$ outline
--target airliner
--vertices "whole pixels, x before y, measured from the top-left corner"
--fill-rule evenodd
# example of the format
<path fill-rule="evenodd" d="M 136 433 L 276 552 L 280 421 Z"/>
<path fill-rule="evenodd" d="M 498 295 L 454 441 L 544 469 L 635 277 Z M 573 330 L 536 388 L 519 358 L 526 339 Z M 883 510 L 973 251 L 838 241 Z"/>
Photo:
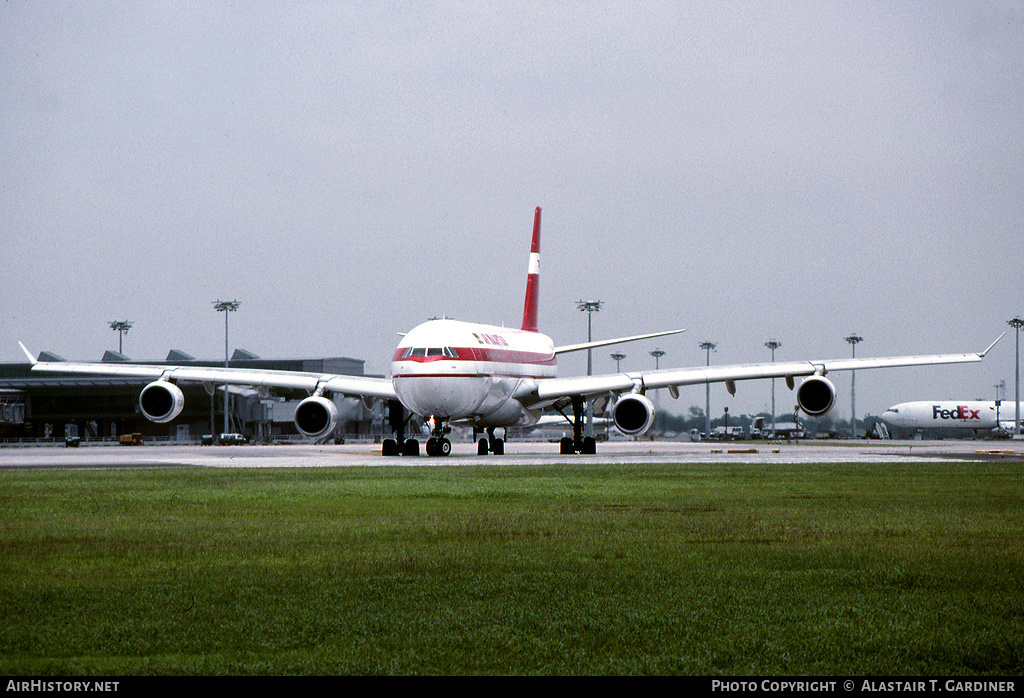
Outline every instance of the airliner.
<path fill-rule="evenodd" d="M 835 403 L 836 389 L 826 375 L 834 371 L 977 362 L 996 344 L 979 353 L 828 360 L 677 368 L 558 378 L 557 359 L 560 354 L 675 334 L 685 330 L 675 330 L 560 346 L 538 329 L 541 208 L 535 210 L 522 323 L 519 329 L 434 318 L 406 332 L 393 353 L 390 378 L 247 369 L 37 361 L 22 344 L 34 371 L 122 376 L 153 379 L 140 392 L 139 407 L 146 419 L 162 424 L 177 418 L 185 404 L 179 382 L 201 382 L 211 394 L 217 384 L 246 385 L 266 393 L 274 388 L 305 390 L 310 394 L 297 405 L 294 420 L 299 433 L 316 440 L 330 434 L 337 424 L 338 410 L 330 396 L 361 398 L 367 405 L 384 400 L 394 438 L 383 440 L 383 455 L 419 455 L 419 441 L 405 436 L 405 426 L 413 414 L 430 426 L 426 455 L 447 456 L 451 451 L 450 432 L 453 425 L 473 427 L 479 455 L 504 453 L 504 439 L 496 436 L 495 430 L 535 425 L 558 412 L 572 428 L 573 435 L 561 438 L 560 453 L 596 453 L 594 437 L 584 434 L 585 405 L 589 400 L 609 407 L 608 417 L 621 434 L 635 437 L 644 434 L 654 422 L 655 408 L 647 392 L 664 388 L 677 399 L 680 386 L 724 382 L 730 394 L 735 394 L 737 381 L 783 377 L 792 391 L 798 378 L 802 378 L 795 395 L 798 406 L 811 417 L 826 414 Z"/>
<path fill-rule="evenodd" d="M 899 404 L 891 407 L 880 417 L 889 425 L 903 429 L 971 429 L 978 435 L 989 435 L 998 436 L 1011 435 L 1019 432 L 1015 425 L 1017 411 L 1014 403 L 1001 401 L 916 401 Z"/>

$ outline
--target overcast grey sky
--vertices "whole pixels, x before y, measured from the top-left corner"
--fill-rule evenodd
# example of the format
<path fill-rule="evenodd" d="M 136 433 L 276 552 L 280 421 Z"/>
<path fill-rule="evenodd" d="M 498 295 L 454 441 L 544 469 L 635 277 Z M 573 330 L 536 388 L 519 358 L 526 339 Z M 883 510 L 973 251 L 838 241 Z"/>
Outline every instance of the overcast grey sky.
<path fill-rule="evenodd" d="M 703 339 L 720 343 L 713 363 L 768 361 L 767 339 L 779 340 L 778 360 L 848 357 L 847 334 L 861 334 L 858 356 L 981 350 L 1007 328 L 1006 320 L 1024 313 L 1024 10 L 1019 2 L 506 2 L 9 2 L 0 3 L 0 274 L 5 288 L 0 330 L 0 362 L 22 359 L 17 341 L 76 360 L 92 360 L 118 345 L 109 320 L 133 320 L 124 351 L 134 359 L 163 359 L 173 347 L 205 359 L 223 356 L 223 316 L 210 303 L 218 299 L 243 301 L 231 318 L 231 344 L 265 357 L 350 356 L 365 359 L 367 372 L 386 373 L 398 333 L 437 315 L 519 326 L 534 206 L 544 207 L 540 327 L 560 344 L 585 339 L 586 320 L 573 303 L 581 298 L 605 301 L 594 321 L 596 339 L 686 326 L 688 333 L 659 341 L 662 367 L 704 364 Z M 857 375 L 857 412 L 879 412 L 901 400 L 992 397 L 1001 379 L 1013 397 L 1013 333 L 981 365 L 862 372 Z M 770 405 L 768 383 L 743 383 L 734 399 L 715 386 L 712 411 L 755 412 Z M 652 342 L 625 346 L 624 369 L 654 366 Z M 836 374 L 840 417 L 849 415 L 849 374 Z M 674 410 L 704 404 L 704 389 L 685 389 Z M 586 371 L 582 354 L 560 362 L 563 376 Z M 609 349 L 594 353 L 597 372 L 614 371 Z M 779 411 L 792 400 L 780 387 Z"/>

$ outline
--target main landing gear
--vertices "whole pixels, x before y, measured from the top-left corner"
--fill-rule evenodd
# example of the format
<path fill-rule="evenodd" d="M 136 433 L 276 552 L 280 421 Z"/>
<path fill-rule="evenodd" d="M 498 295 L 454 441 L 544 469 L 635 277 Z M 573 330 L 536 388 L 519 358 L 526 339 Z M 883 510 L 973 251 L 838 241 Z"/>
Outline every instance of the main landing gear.
<path fill-rule="evenodd" d="M 385 439 L 382 443 L 382 456 L 419 456 L 419 443 L 417 439 L 405 439 L 405 428 L 413 415 L 406 416 L 404 408 L 398 400 L 389 400 L 387 406 L 388 422 L 395 435 L 395 439 Z"/>
<path fill-rule="evenodd" d="M 584 436 L 584 401 L 582 396 L 572 396 L 573 417 L 571 421 L 573 428 L 573 437 L 563 437 L 560 441 L 560 454 L 596 454 L 596 440 L 591 436 Z M 570 419 L 563 413 L 567 420 Z"/>
<path fill-rule="evenodd" d="M 494 434 L 494 427 L 486 429 L 487 438 L 482 438 L 480 430 L 474 429 L 474 439 L 477 441 L 478 455 L 484 456 L 490 453 L 496 455 L 504 455 L 504 440 L 500 438 L 496 438 Z"/>
<path fill-rule="evenodd" d="M 420 452 L 418 440 L 413 438 L 405 439 L 405 430 L 412 415 L 407 415 L 401 403 L 396 400 L 390 400 L 387 406 L 388 422 L 395 435 L 395 439 L 384 439 L 382 446 L 383 456 L 418 456 Z M 572 396 L 573 415 L 571 419 L 563 412 L 563 416 L 573 426 L 573 436 L 560 439 L 560 454 L 596 454 L 596 440 L 591 436 L 584 436 L 585 404 L 582 396 Z M 426 455 L 434 457 L 449 456 L 453 445 L 447 437 L 451 429 L 442 419 L 432 418 L 431 436 L 426 443 Z M 494 428 L 488 428 L 484 439 L 482 430 L 474 429 L 474 437 L 477 441 L 478 455 L 503 455 L 505 450 L 504 439 L 495 437 Z"/>

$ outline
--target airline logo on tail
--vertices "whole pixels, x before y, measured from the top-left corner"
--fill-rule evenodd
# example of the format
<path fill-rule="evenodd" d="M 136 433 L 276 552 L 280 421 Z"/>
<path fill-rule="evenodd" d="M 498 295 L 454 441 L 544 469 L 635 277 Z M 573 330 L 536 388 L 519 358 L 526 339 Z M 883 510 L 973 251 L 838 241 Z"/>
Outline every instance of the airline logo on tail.
<path fill-rule="evenodd" d="M 974 410 L 970 409 L 966 406 L 961 405 L 952 410 L 944 409 L 939 405 L 933 405 L 933 419 L 975 420 L 980 420 L 980 410 Z"/>
<path fill-rule="evenodd" d="M 539 279 L 540 269 L 540 235 L 541 207 L 536 207 L 535 212 L 535 218 L 533 230 L 529 263 L 527 284 L 522 325 L 521 329 L 525 331 L 538 332 Z"/>

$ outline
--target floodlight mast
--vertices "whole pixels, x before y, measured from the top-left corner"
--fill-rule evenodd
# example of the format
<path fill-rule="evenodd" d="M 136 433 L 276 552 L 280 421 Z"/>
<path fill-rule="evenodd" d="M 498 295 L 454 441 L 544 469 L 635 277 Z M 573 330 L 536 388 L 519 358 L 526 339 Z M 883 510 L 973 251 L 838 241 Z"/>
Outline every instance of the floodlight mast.
<path fill-rule="evenodd" d="M 775 379 L 772 377 L 771 384 L 772 408 L 772 438 L 774 438 L 776 434 L 776 412 L 775 389 Z M 775 350 L 781 347 L 781 343 L 774 339 L 772 339 L 765 343 L 765 345 L 771 352 L 771 360 L 773 364 L 775 361 Z"/>
<path fill-rule="evenodd" d="M 656 348 L 655 350 L 649 352 L 651 356 L 655 358 L 656 362 L 656 370 L 660 369 L 660 358 L 665 355 L 665 351 Z M 660 400 L 660 392 L 655 394 L 655 399 L 657 402 L 657 407 L 656 420 L 660 421 L 662 418 Z M 657 433 L 662 433 L 663 429 L 656 428 Z"/>
<path fill-rule="evenodd" d="M 600 301 L 587 301 L 579 300 L 576 307 L 582 312 L 586 312 L 588 317 L 588 343 L 592 341 L 592 317 L 593 313 L 599 311 L 604 302 Z M 593 437 L 593 403 L 589 399 L 586 404 L 586 435 Z M 587 376 L 592 375 L 592 349 L 587 348 Z"/>
<path fill-rule="evenodd" d="M 1008 321 L 1008 324 L 1014 328 L 1016 333 L 1015 354 L 1015 422 L 1014 435 L 1019 437 L 1020 433 L 1021 420 L 1020 405 L 1020 373 L 1019 350 L 1019 336 L 1020 330 L 1024 325 L 1024 320 L 1017 316 L 1013 319 Z"/>
<path fill-rule="evenodd" d="M 600 310 L 603 303 L 602 301 L 583 301 L 577 301 L 578 311 L 586 312 L 588 316 L 588 342 L 592 342 L 592 314 Z M 587 376 L 592 375 L 592 351 L 588 349 L 588 367 Z"/>
<path fill-rule="evenodd" d="M 852 437 L 856 438 L 857 434 L 855 402 L 855 370 L 851 370 L 851 429 Z M 863 341 L 863 337 L 854 334 L 845 337 L 845 341 L 851 344 L 852 348 L 852 358 L 855 358 L 855 354 L 856 344 Z"/>
<path fill-rule="evenodd" d="M 706 401 L 705 424 L 705 438 L 710 438 L 710 382 L 706 382 Z M 706 350 L 706 365 L 710 367 L 710 353 L 716 349 L 717 343 L 706 341 L 699 344 L 699 348 Z"/>
<path fill-rule="evenodd" d="M 108 324 L 112 330 L 119 332 L 119 354 L 123 354 L 123 336 L 128 333 L 129 329 L 133 326 L 133 321 L 112 321 Z"/>
<path fill-rule="evenodd" d="M 650 352 L 650 355 L 655 358 L 656 362 L 656 370 L 660 369 L 660 358 L 665 355 L 666 352 L 662 350 L 656 348 L 656 349 Z"/>
<path fill-rule="evenodd" d="M 225 368 L 229 368 L 229 345 L 228 320 L 230 312 L 236 311 L 240 305 L 240 301 L 235 300 L 229 301 L 222 301 L 218 300 L 213 302 L 214 308 L 219 312 L 224 312 L 225 318 Z M 224 433 L 230 432 L 229 424 L 230 412 L 230 399 L 228 387 L 224 385 Z"/>
<path fill-rule="evenodd" d="M 626 355 L 622 353 L 617 352 L 610 355 L 612 359 L 616 362 L 616 371 L 617 373 L 621 372 L 620 365 L 621 360 L 625 359 Z"/>

